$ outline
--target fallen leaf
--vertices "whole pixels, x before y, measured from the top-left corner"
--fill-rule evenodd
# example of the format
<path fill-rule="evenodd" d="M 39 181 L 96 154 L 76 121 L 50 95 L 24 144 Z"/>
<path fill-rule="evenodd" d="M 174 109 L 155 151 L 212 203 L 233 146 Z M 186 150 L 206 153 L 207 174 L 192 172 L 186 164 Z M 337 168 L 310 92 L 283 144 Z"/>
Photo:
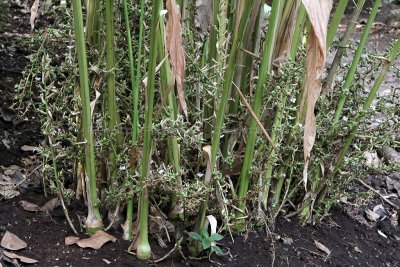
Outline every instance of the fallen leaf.
<path fill-rule="evenodd" d="M 380 217 L 380 215 L 376 213 L 375 212 L 368 209 L 366 209 L 365 212 L 366 215 L 369 220 L 372 221 L 376 222 Z"/>
<path fill-rule="evenodd" d="M 378 234 L 385 238 L 388 238 L 386 234 L 385 234 L 380 230 L 376 231 L 378 232 Z"/>
<path fill-rule="evenodd" d="M 21 148 L 21 150 L 26 152 L 31 151 L 33 152 L 38 150 L 38 147 L 26 145 L 23 145 Z"/>
<path fill-rule="evenodd" d="M 112 263 L 110 261 L 106 259 L 102 259 L 105 263 L 109 265 L 110 264 Z"/>
<path fill-rule="evenodd" d="M 184 114 L 188 118 L 187 109 L 187 105 L 185 99 L 183 85 L 184 80 L 185 64 L 185 59 L 182 36 L 181 16 L 179 7 L 174 0 L 166 0 L 166 6 L 168 13 L 168 19 L 166 25 L 166 46 L 169 52 L 170 57 L 171 61 L 173 79 L 175 79 L 177 87 L 178 102 L 180 109 Z"/>
<path fill-rule="evenodd" d="M 283 244 L 288 245 L 292 245 L 293 243 L 293 239 L 289 237 L 283 237 L 285 238 L 281 238 L 281 239 L 283 243 Z"/>
<path fill-rule="evenodd" d="M 35 1 L 32 6 L 31 9 L 31 14 L 30 18 L 31 30 L 33 30 L 35 26 L 35 21 L 38 16 L 38 11 L 40 2 L 39 0 L 35 0 Z"/>
<path fill-rule="evenodd" d="M 21 262 L 29 264 L 37 263 L 38 261 L 34 259 L 23 256 L 21 256 L 11 252 L 4 251 L 3 254 L 8 257 L 12 259 L 19 259 Z"/>
<path fill-rule="evenodd" d="M 19 250 L 24 248 L 27 247 L 27 243 L 14 234 L 8 231 L 7 230 L 3 237 L 0 244 L 3 248 L 5 248 L 9 250 Z"/>
<path fill-rule="evenodd" d="M 24 200 L 21 200 L 19 203 L 19 204 L 24 210 L 32 212 L 35 212 L 40 210 L 40 207 L 37 205 Z"/>
<path fill-rule="evenodd" d="M 60 201 L 57 197 L 55 198 L 54 198 L 44 204 L 40 209 L 41 211 L 45 211 L 50 212 L 60 205 Z"/>
<path fill-rule="evenodd" d="M 314 243 L 318 249 L 324 252 L 328 255 L 330 255 L 331 252 L 326 246 L 319 242 L 315 240 L 314 239 Z"/>
<path fill-rule="evenodd" d="M 304 91 L 299 110 L 300 115 L 302 115 L 304 111 L 304 107 L 306 107 L 305 115 L 304 136 L 303 142 L 304 150 L 304 162 L 303 179 L 305 187 L 307 189 L 308 166 L 310 160 L 311 152 L 315 141 L 316 133 L 316 118 L 314 112 L 314 108 L 322 87 L 320 78 L 322 74 L 326 58 L 326 40 L 328 23 L 332 6 L 332 0 L 322 0 L 318 1 L 312 0 L 301 0 L 304 6 L 308 15 L 311 25 L 311 30 L 307 41 L 306 64 L 306 78 Z"/>
<path fill-rule="evenodd" d="M 86 248 L 89 247 L 95 249 L 99 249 L 106 243 L 110 241 L 115 242 L 116 240 L 117 239 L 113 236 L 105 232 L 100 230 L 101 231 L 97 231 L 95 234 L 88 238 L 79 240 L 76 244 L 82 248 Z"/>
<path fill-rule="evenodd" d="M 73 236 L 67 236 L 69 237 L 65 237 L 65 245 L 72 245 L 77 243 L 80 239 L 79 237 Z"/>

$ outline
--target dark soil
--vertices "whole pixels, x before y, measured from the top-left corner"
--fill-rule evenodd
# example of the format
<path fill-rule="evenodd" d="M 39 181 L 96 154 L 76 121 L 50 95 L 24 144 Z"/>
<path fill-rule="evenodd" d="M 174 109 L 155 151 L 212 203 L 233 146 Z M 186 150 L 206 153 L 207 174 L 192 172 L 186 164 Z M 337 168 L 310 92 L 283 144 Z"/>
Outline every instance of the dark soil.
<path fill-rule="evenodd" d="M 344 207 L 333 207 L 330 215 L 319 224 L 302 226 L 298 222 L 282 218 L 278 219 L 273 237 L 264 231 L 251 232 L 235 237 L 233 242 L 227 235 L 222 242 L 222 248 L 231 252 L 225 256 L 212 255 L 211 260 L 226 266 L 271 266 L 274 257 L 275 266 L 400 266 L 400 242 L 395 240 L 395 232 L 390 225 L 381 225 L 371 228 L 358 222 L 349 216 Z M 30 192 L 11 200 L 0 202 L 0 237 L 4 234 L 6 230 L 15 234 L 28 243 L 28 247 L 19 253 L 23 255 L 39 260 L 38 266 L 108 266 L 103 259 L 110 261 L 113 266 L 147 266 L 147 264 L 138 262 L 135 256 L 128 254 L 127 249 L 131 243 L 120 238 L 114 243 L 107 243 L 100 250 L 83 249 L 75 245 L 68 246 L 63 243 L 65 237 L 74 235 L 68 226 L 60 207 L 48 214 L 40 212 L 34 213 L 23 210 L 18 203 L 21 199 L 42 205 L 46 202 L 44 195 Z M 178 254 L 174 254 L 165 261 L 157 265 L 164 266 L 218 266 L 206 259 L 200 261 L 186 260 Z M 84 216 L 86 211 L 78 205 L 72 205 L 70 212 L 71 217 L 78 228 L 77 215 Z M 155 258 L 160 258 L 172 248 L 172 243 L 168 249 L 162 249 L 153 239 L 152 248 Z M 318 241 L 327 247 L 331 252 L 329 256 L 317 248 L 313 241 Z M 389 236 L 385 238 L 377 233 L 379 228 Z M 120 237 L 122 232 L 111 232 L 115 237 Z"/>
<path fill-rule="evenodd" d="M 224 266 L 305 266 L 400 266 L 400 240 L 399 226 L 393 226 L 388 219 L 372 224 L 365 220 L 364 211 L 368 203 L 354 204 L 343 201 L 332 208 L 331 214 L 315 225 L 302 226 L 294 219 L 279 217 L 272 235 L 263 229 L 257 232 L 248 232 L 234 237 L 234 243 L 227 234 L 221 243 L 221 248 L 228 252 L 225 256 L 212 255 L 211 259 L 189 260 L 176 253 L 157 265 L 166 266 L 216 266 L 220 264 Z M 130 242 L 121 239 L 121 231 L 110 231 L 118 240 L 114 243 L 107 243 L 100 250 L 83 249 L 75 245 L 67 246 L 63 243 L 65 237 L 73 235 L 65 219 L 60 207 L 49 213 L 24 211 L 19 205 L 19 201 L 24 200 L 40 205 L 47 201 L 39 189 L 35 187 L 18 197 L 0 202 L 0 238 L 8 230 L 27 242 L 28 247 L 16 253 L 39 260 L 38 266 L 107 266 L 106 260 L 113 266 L 148 266 L 148 264 L 138 262 L 135 256 L 127 252 Z M 23 145 L 37 146 L 42 138 L 39 124 L 34 114 L 28 115 L 25 120 L 19 120 L 9 108 L 14 102 L 14 85 L 18 83 L 24 68 L 30 61 L 25 57 L 29 54 L 27 43 L 30 37 L 29 14 L 21 12 L 21 7 L 2 1 L 0 5 L 0 84 L 0 166 L 21 165 L 23 160 L 32 155 L 32 152 L 25 152 L 20 149 Z M 78 217 L 87 214 L 81 203 L 72 203 L 69 210 L 72 221 L 79 231 Z M 173 242 L 169 244 L 167 249 L 162 249 L 154 238 L 151 242 L 154 258 L 159 258 L 166 254 L 173 246 Z M 329 255 L 316 247 L 316 240 L 331 250 Z M 351 185 L 351 191 L 359 192 L 368 190 L 358 185 Z M 375 196 L 370 203 L 387 205 Z M 52 21 L 51 20 L 39 21 L 38 27 L 43 27 Z M 379 178 L 373 175 L 368 184 L 374 185 Z M 188 256 L 186 245 L 182 244 L 183 255 Z M 381 15 L 382 20 L 386 17 Z"/>

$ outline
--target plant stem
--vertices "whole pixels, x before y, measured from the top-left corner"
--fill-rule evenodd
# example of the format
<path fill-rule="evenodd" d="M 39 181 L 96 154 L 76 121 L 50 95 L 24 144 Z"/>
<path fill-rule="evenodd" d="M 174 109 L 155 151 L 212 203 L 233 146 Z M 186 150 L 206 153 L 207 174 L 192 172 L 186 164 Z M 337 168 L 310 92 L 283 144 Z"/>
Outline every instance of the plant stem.
<path fill-rule="evenodd" d="M 358 129 L 361 121 L 365 116 L 366 113 L 370 107 L 386 74 L 393 63 L 400 49 L 400 38 L 396 40 L 396 41 L 385 62 L 384 63 L 382 68 L 366 100 L 363 105 L 363 109 L 355 119 L 355 124 L 352 128 L 348 136 L 345 144 L 341 151 L 340 150 L 339 156 L 336 162 L 335 168 L 332 174 L 334 178 L 342 166 L 344 158 L 348 151 Z"/>
<path fill-rule="evenodd" d="M 151 255 L 151 250 L 148 238 L 148 220 L 149 210 L 148 189 L 146 185 L 146 181 L 149 175 L 152 141 L 152 129 L 153 113 L 154 97 L 155 79 L 157 52 L 157 42 L 158 37 L 157 30 L 162 2 L 161 0 L 155 0 L 152 9 L 151 32 L 149 61 L 148 74 L 147 97 L 147 102 L 144 129 L 144 141 L 142 165 L 142 172 L 140 178 L 140 184 L 141 188 L 140 192 L 139 209 L 139 241 L 137 249 L 137 256 L 139 260 L 149 260 Z"/>
<path fill-rule="evenodd" d="M 85 167 L 88 197 L 88 217 L 86 221 L 87 231 L 91 233 L 103 227 L 101 216 L 99 210 L 96 183 L 96 179 L 95 162 L 94 149 L 92 125 L 90 105 L 89 83 L 85 41 L 84 37 L 82 9 L 80 0 L 72 0 L 73 9 L 74 23 L 75 28 L 76 48 L 78 54 L 78 58 L 80 79 L 80 90 L 82 109 L 82 116 L 83 136 L 85 140 Z"/>
<path fill-rule="evenodd" d="M 327 36 L 327 42 L 326 46 L 328 50 L 329 49 L 332 43 L 337 32 L 338 27 L 340 22 L 342 18 L 346 8 L 349 0 L 340 0 L 337 6 L 333 17 L 329 25 Z"/>
<path fill-rule="evenodd" d="M 373 7 L 364 30 L 355 54 L 350 68 L 346 77 L 345 82 L 343 86 L 341 95 L 338 106 L 336 109 L 335 116 L 332 122 L 332 125 L 328 133 L 328 140 L 332 140 L 331 139 L 334 133 L 335 127 L 339 120 L 342 113 L 345 102 L 349 93 L 349 90 L 353 82 L 355 73 L 360 59 L 365 47 L 370 31 L 372 24 L 375 19 L 378 10 L 381 5 L 381 0 L 375 0 Z"/>
<path fill-rule="evenodd" d="M 279 15 L 283 6 L 282 2 L 278 0 L 274 0 L 272 6 L 268 29 L 264 44 L 261 64 L 258 76 L 258 79 L 252 108 L 255 114 L 259 117 L 261 110 L 261 106 L 264 90 L 266 78 L 271 68 L 272 62 L 272 58 L 276 36 L 277 29 L 279 25 Z M 245 199 L 248 190 L 250 171 L 254 154 L 254 149 L 256 138 L 257 128 L 256 121 L 252 118 L 250 122 L 249 131 L 243 164 L 239 180 L 240 183 L 238 192 L 239 204 L 239 209 L 244 211 L 246 202 Z"/>
<path fill-rule="evenodd" d="M 354 30 L 358 20 L 358 18 L 362 10 L 365 0 L 358 0 L 356 7 L 353 12 L 350 20 L 347 26 L 346 32 L 345 32 L 340 45 L 338 48 L 331 66 L 328 73 L 327 77 L 322 90 L 322 93 L 325 93 L 329 91 L 333 88 L 335 79 L 337 74 L 337 70 L 341 62 L 342 56 L 346 49 Z"/>

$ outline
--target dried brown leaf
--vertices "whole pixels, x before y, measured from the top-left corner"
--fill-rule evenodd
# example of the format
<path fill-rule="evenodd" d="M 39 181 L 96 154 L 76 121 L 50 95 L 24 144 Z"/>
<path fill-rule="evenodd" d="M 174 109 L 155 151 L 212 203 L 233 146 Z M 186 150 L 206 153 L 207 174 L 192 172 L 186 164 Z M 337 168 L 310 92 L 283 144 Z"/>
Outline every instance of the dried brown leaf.
<path fill-rule="evenodd" d="M 117 239 L 113 236 L 105 232 L 100 230 L 101 231 L 97 231 L 95 234 L 88 238 L 79 240 L 76 244 L 82 248 L 88 248 L 99 249 L 106 243 L 110 241 L 115 242 L 116 240 Z"/>
<path fill-rule="evenodd" d="M 7 230 L 3 237 L 0 244 L 3 248 L 5 248 L 9 250 L 13 250 L 13 251 L 22 249 L 26 247 L 27 247 L 27 243 L 14 234 L 8 231 Z"/>
<path fill-rule="evenodd" d="M 318 249 L 324 252 L 328 255 L 330 255 L 331 252 L 326 246 L 319 242 L 315 240 L 314 239 L 314 243 Z"/>
<path fill-rule="evenodd" d="M 315 141 L 316 131 L 316 120 L 314 112 L 314 108 L 322 87 L 320 78 L 324 67 L 326 56 L 326 38 L 329 18 L 332 7 L 332 0 L 322 0 L 318 1 L 310 0 L 302 0 L 311 23 L 311 30 L 308 37 L 307 46 L 306 66 L 307 70 L 305 86 L 303 95 L 299 111 L 302 114 L 306 105 L 306 113 L 304 129 L 304 138 L 303 142 L 304 150 L 304 166 L 303 177 L 305 188 L 307 185 L 308 165 L 312 149 Z"/>
<path fill-rule="evenodd" d="M 40 3 L 40 1 L 39 0 L 35 0 L 35 1 L 32 6 L 31 9 L 31 14 L 30 18 L 31 30 L 33 30 L 35 26 L 35 21 L 38 16 L 38 11 Z"/>
<path fill-rule="evenodd" d="M 50 212 L 56 208 L 60 205 L 60 201 L 57 197 L 55 198 L 54 198 L 45 203 L 40 209 L 41 211 L 45 211 Z"/>
<path fill-rule="evenodd" d="M 14 259 L 19 259 L 21 262 L 29 264 L 37 263 L 38 261 L 34 259 L 23 256 L 18 255 L 14 253 L 6 251 L 4 251 L 3 254 L 9 258 Z"/>
<path fill-rule="evenodd" d="M 178 6 L 174 0 L 166 0 L 166 6 L 168 13 L 168 18 L 166 26 L 166 46 L 169 52 L 171 62 L 173 79 L 175 79 L 177 87 L 178 101 L 180 109 L 184 114 L 187 118 L 187 106 L 184 95 L 184 91 L 183 87 L 185 68 L 185 59 L 182 36 L 181 14 Z"/>
<path fill-rule="evenodd" d="M 24 200 L 23 200 L 19 202 L 19 204 L 24 210 L 32 212 L 35 212 L 40 210 L 40 207 L 37 205 Z"/>
<path fill-rule="evenodd" d="M 65 245 L 72 245 L 77 243 L 80 239 L 79 237 L 75 236 L 67 236 L 69 237 L 65 237 Z"/>

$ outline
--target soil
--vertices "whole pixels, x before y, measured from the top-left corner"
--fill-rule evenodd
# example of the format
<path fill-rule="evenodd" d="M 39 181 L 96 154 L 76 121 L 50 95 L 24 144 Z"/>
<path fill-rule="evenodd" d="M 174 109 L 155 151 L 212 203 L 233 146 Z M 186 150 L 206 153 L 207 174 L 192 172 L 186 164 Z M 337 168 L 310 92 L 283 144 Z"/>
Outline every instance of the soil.
<path fill-rule="evenodd" d="M 272 233 L 263 228 L 257 232 L 250 231 L 243 234 L 234 236 L 233 240 L 227 234 L 221 242 L 221 248 L 227 253 L 223 256 L 212 255 L 210 259 L 186 259 L 177 252 L 156 265 L 164 266 L 300 266 L 400 266 L 400 233 L 399 226 L 392 226 L 391 219 L 398 220 L 395 211 L 376 195 L 366 194 L 366 198 L 359 197 L 361 192 L 370 191 L 359 184 L 351 184 L 348 189 L 349 193 L 359 193 L 355 197 L 341 200 L 318 224 L 302 226 L 294 217 L 290 219 L 279 217 Z M 127 252 L 130 242 L 120 239 L 121 233 L 118 229 L 109 232 L 117 238 L 115 243 L 109 242 L 98 250 L 80 248 L 76 245 L 67 246 L 64 242 L 65 237 L 74 235 L 66 222 L 61 206 L 50 212 L 28 212 L 21 208 L 19 201 L 24 200 L 43 206 L 52 196 L 45 198 L 40 187 L 25 187 L 24 193 L 12 199 L 0 201 L 0 238 L 7 231 L 14 233 L 28 244 L 25 249 L 16 253 L 38 260 L 37 266 L 148 266 L 148 263 L 138 262 L 135 256 Z M 4 1 L 0 1 L 0 68 L 0 171 L 4 171 L 12 165 L 25 166 L 26 162 L 32 162 L 35 156 L 32 152 L 25 152 L 20 149 L 24 145 L 37 146 L 41 141 L 42 137 L 39 124 L 34 114 L 28 114 L 27 119 L 20 122 L 9 108 L 14 102 L 14 85 L 18 83 L 23 70 L 29 61 L 26 57 L 30 52 L 28 47 L 30 27 L 29 22 L 29 13 L 23 12 L 21 7 Z M 366 220 L 364 211 L 380 204 L 385 208 L 385 218 L 376 223 Z M 84 216 L 86 212 L 83 204 L 73 202 L 69 209 L 70 217 L 79 231 L 78 216 Z M 372 174 L 365 178 L 366 183 L 377 189 L 383 188 L 385 176 Z M 173 246 L 173 240 L 166 249 L 160 247 L 154 238 L 151 243 L 154 258 L 163 257 Z M 377 33 L 387 39 L 384 45 L 381 38 L 378 47 L 385 45 L 391 37 L 399 33 L 397 29 L 385 27 Z M 39 20 L 38 28 L 52 23 L 50 18 Z M 385 6 L 382 10 L 387 13 L 394 9 L 400 10 L 398 5 Z M 0 258 L 0 266 L 15 266 L 4 261 Z M 182 244 L 183 255 L 188 255 L 185 244 Z M 386 24 L 386 17 L 382 13 L 379 18 Z M 400 201 L 396 198 L 395 204 L 400 205 Z M 40 179 L 39 174 L 32 178 Z M 324 252 L 325 247 L 330 251 Z"/>

